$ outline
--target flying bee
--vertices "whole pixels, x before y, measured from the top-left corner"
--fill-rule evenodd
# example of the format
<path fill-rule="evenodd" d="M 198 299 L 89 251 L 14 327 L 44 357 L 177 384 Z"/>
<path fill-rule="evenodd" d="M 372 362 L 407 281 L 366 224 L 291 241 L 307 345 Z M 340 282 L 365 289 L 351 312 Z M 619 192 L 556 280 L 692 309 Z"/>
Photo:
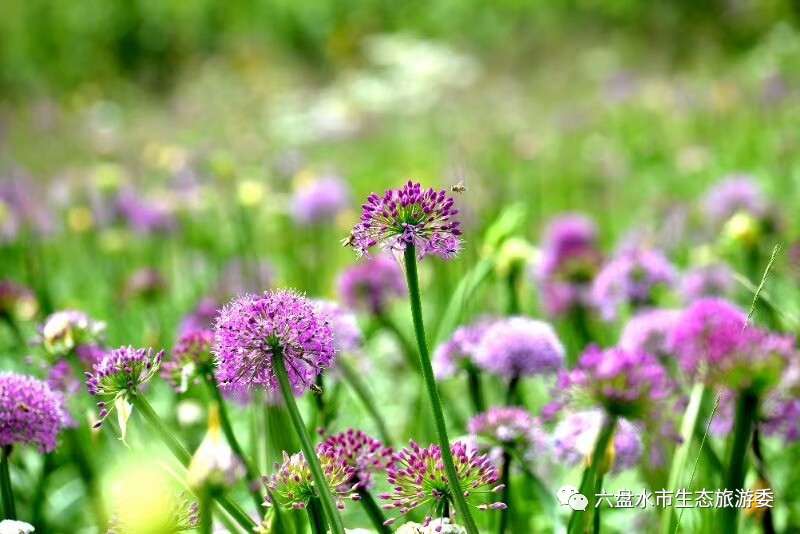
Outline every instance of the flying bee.
<path fill-rule="evenodd" d="M 345 247 L 351 246 L 351 247 L 355 246 L 355 236 L 352 234 L 347 237 L 341 240 L 340 242 L 344 248 Z"/>
<path fill-rule="evenodd" d="M 323 393 L 323 389 L 317 385 L 315 384 L 310 384 L 309 388 L 310 388 L 313 393 L 317 395 L 322 395 Z"/>
<path fill-rule="evenodd" d="M 460 181 L 456 184 L 451 186 L 450 189 L 452 192 L 460 194 L 465 192 L 468 190 L 466 185 L 465 185 L 463 180 L 461 181 Z"/>

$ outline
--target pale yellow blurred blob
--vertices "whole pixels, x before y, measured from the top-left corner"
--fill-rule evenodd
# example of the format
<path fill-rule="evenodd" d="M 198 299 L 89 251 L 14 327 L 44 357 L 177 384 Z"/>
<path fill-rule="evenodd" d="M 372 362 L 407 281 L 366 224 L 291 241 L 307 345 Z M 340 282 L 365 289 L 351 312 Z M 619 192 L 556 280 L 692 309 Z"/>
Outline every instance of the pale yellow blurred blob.
<path fill-rule="evenodd" d="M 723 229 L 723 236 L 727 239 L 742 244 L 750 246 L 756 245 L 760 237 L 760 226 L 758 222 L 752 215 L 742 212 L 738 212 L 727 221 Z"/>
<path fill-rule="evenodd" d="M 107 192 L 116 190 L 119 186 L 127 181 L 127 174 L 124 168 L 118 164 L 110 163 L 102 163 L 95 166 L 92 173 L 92 181 L 97 189 Z"/>
<path fill-rule="evenodd" d="M 208 432 L 190 461 L 187 474 L 187 482 L 192 489 L 201 490 L 204 486 L 225 487 L 234 484 L 238 478 L 244 474 L 243 466 L 227 442 L 222 431 L 218 405 L 214 403 L 209 406 L 208 415 Z"/>
<path fill-rule="evenodd" d="M 67 215 L 67 223 L 70 230 L 76 233 L 82 233 L 88 231 L 93 227 L 94 223 L 93 215 L 92 215 L 91 210 L 84 206 L 77 206 L 69 209 Z"/>
<path fill-rule="evenodd" d="M 538 254 L 538 250 L 525 240 L 518 237 L 511 237 L 503 242 L 497 255 L 496 264 L 496 271 L 500 277 L 506 277 L 511 273 L 512 269 L 521 269 L 537 260 Z"/>
<path fill-rule="evenodd" d="M 178 146 L 152 142 L 145 145 L 142 156 L 144 162 L 153 167 L 159 168 L 173 172 L 179 170 L 185 166 L 188 160 L 188 156 L 186 150 Z"/>
<path fill-rule="evenodd" d="M 316 179 L 317 175 L 311 168 L 306 168 L 295 174 L 292 180 L 293 186 L 295 190 L 299 190 L 309 185 Z"/>
<path fill-rule="evenodd" d="M 242 206 L 251 207 L 258 205 L 263 201 L 267 191 L 266 185 L 262 181 L 248 179 L 238 183 L 237 190 L 237 197 L 238 201 Z"/>
<path fill-rule="evenodd" d="M 99 239 L 99 243 L 101 250 L 107 253 L 118 253 L 125 250 L 130 237 L 128 231 L 121 229 L 105 229 L 100 234 Z"/>
<path fill-rule="evenodd" d="M 616 453 L 615 452 L 615 441 L 613 436 L 612 436 L 606 449 L 604 456 L 598 466 L 597 475 L 599 476 L 603 476 L 610 471 L 613 467 L 615 460 Z M 584 459 L 584 467 L 588 468 L 593 460 L 593 453 L 588 453 Z"/>

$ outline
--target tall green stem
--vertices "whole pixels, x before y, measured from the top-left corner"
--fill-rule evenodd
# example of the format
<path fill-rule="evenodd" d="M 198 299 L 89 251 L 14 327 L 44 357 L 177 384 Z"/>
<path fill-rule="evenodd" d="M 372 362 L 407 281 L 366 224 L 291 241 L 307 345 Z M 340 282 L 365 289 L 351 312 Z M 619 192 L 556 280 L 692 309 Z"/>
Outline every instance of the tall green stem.
<path fill-rule="evenodd" d="M 598 436 L 596 444 L 594 448 L 589 466 L 585 470 L 579 492 L 588 498 L 588 508 L 593 510 L 595 506 L 595 495 L 593 491 L 596 483 L 597 475 L 601 464 L 605 458 L 607 449 L 613 435 L 617 421 L 616 417 L 610 416 L 606 416 Z M 568 527 L 568 534 L 577 534 L 583 532 L 584 526 L 585 512 L 577 510 L 572 513 Z"/>
<path fill-rule="evenodd" d="M 159 438 L 181 464 L 187 468 L 191 459 L 191 455 L 177 440 L 166 427 L 163 422 L 143 395 L 139 394 L 130 397 L 134 405 L 139 411 L 155 432 Z M 231 515 L 238 523 L 248 531 L 252 530 L 256 525 L 254 521 L 232 500 L 227 495 L 219 494 L 214 496 L 215 500 L 219 503 L 221 507 Z"/>
<path fill-rule="evenodd" d="M 370 492 L 359 486 L 357 490 L 360 500 L 375 529 L 378 534 L 391 534 L 391 529 L 384 525 L 385 518 L 379 506 L 372 496 Z"/>
<path fill-rule="evenodd" d="M 312 534 L 324 534 L 327 532 L 325 518 L 318 498 L 311 498 L 307 507 L 307 512 Z"/>
<path fill-rule="evenodd" d="M 2 448 L 2 455 L 0 459 L 0 493 L 2 493 L 2 499 L 5 518 L 14 520 L 17 518 L 14 499 L 10 477 L 10 470 L 9 466 L 10 456 L 12 449 L 11 445 L 7 445 Z"/>
<path fill-rule="evenodd" d="M 593 534 L 600 534 L 601 528 L 601 507 L 595 507 L 593 511 L 593 528 L 592 530 Z M 594 487 L 594 494 L 597 495 L 603 492 L 602 484 L 603 486 L 603 475 L 596 476 L 596 481 Z"/>
<path fill-rule="evenodd" d="M 258 491 L 253 491 L 252 486 L 259 481 L 259 476 L 253 465 L 252 461 L 244 454 L 243 450 L 236 437 L 230 421 L 226 405 L 213 373 L 209 373 L 207 382 L 218 407 L 220 418 L 220 424 L 227 441 L 233 451 L 243 463 L 246 471 L 248 492 L 249 490 L 256 506 L 258 512 L 262 518 L 264 513 L 263 500 Z"/>
<path fill-rule="evenodd" d="M 470 394 L 473 404 L 474 412 L 479 413 L 485 411 L 485 404 L 481 382 L 480 371 L 471 363 L 467 363 L 466 366 Z"/>
<path fill-rule="evenodd" d="M 431 403 L 441 452 L 442 460 L 459 520 L 461 520 L 469 534 L 478 534 L 477 528 L 459 483 L 458 475 L 455 469 L 446 428 L 446 424 L 437 386 L 433 372 L 425 334 L 416 261 L 416 253 L 414 244 L 408 244 L 404 252 L 406 272 L 413 322 L 419 350 L 421 369 Z"/>
<path fill-rule="evenodd" d="M 518 268 L 512 267 L 506 279 L 507 301 L 507 311 L 510 316 L 519 315 L 520 311 L 520 307 L 517 287 L 520 273 Z"/>
<path fill-rule="evenodd" d="M 512 458 L 509 452 L 504 449 L 502 461 L 502 473 L 501 484 L 504 485 L 500 501 L 501 502 L 506 504 L 506 508 L 500 510 L 500 521 L 498 530 L 498 534 L 504 534 L 508 526 L 509 516 L 509 512 L 511 505 L 509 501 L 510 499 L 510 470 Z"/>
<path fill-rule="evenodd" d="M 213 527 L 212 510 L 213 509 L 211 496 L 206 488 L 201 490 L 199 503 L 200 521 L 199 530 L 200 534 L 212 534 Z"/>
<path fill-rule="evenodd" d="M 724 476 L 724 482 L 723 487 L 732 491 L 742 489 L 747 469 L 747 453 L 750 445 L 758 407 L 758 398 L 754 395 L 747 393 L 741 393 L 737 401 L 736 408 L 734 432 L 728 466 Z M 729 534 L 735 534 L 738 529 L 738 507 L 725 507 L 720 510 L 721 524 L 720 531 Z"/>
<path fill-rule="evenodd" d="M 312 444 L 301 415 L 296 404 L 294 396 L 289 380 L 282 353 L 277 349 L 273 353 L 273 370 L 278 380 L 280 387 L 291 421 L 300 440 L 301 448 L 313 477 L 322 507 L 333 534 L 344 534 L 344 528 L 330 489 L 322 471 L 316 452 Z"/>

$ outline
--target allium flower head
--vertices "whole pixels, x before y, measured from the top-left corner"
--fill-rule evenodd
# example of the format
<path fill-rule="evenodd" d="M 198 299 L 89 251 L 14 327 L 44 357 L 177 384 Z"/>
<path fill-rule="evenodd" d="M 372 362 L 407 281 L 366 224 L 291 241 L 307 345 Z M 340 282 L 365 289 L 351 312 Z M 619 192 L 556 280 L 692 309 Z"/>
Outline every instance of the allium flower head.
<path fill-rule="evenodd" d="M 270 491 L 267 496 L 270 504 L 271 495 L 276 494 L 287 508 L 301 509 L 306 508 L 310 500 L 319 496 L 313 476 L 306 460 L 302 452 L 290 456 L 284 451 L 282 464 L 275 462 L 275 472 L 269 477 L 264 477 L 264 481 Z M 355 483 L 351 482 L 355 475 L 355 468 L 349 465 L 342 451 L 333 448 L 327 445 L 321 444 L 317 449 L 317 454 L 325 479 L 329 486 L 339 509 L 344 509 L 344 499 L 360 500 L 355 490 Z"/>
<path fill-rule="evenodd" d="M 671 330 L 681 317 L 682 310 L 666 309 L 653 309 L 640 312 L 627 321 L 620 336 L 619 346 L 625 350 L 635 352 L 640 351 L 655 355 L 663 360 L 669 357 L 672 353 L 670 342 Z"/>
<path fill-rule="evenodd" d="M 266 292 L 262 295 L 245 295 L 235 300 L 221 310 L 215 329 L 215 343 L 213 350 L 218 362 L 217 377 L 221 387 L 235 391 L 246 391 L 258 385 L 274 392 L 278 387 L 278 380 L 273 369 L 273 358 L 276 351 L 280 351 L 286 366 L 290 382 L 296 394 L 303 393 L 313 382 L 322 369 L 333 366 L 335 356 L 334 338 L 330 318 L 322 314 L 315 303 L 297 292 L 284 290 Z"/>
<path fill-rule="evenodd" d="M 99 342 L 105 329 L 105 323 L 93 320 L 85 313 L 74 310 L 62 310 L 54 313 L 47 317 L 40 329 L 41 342 L 44 348 L 51 354 L 57 356 L 63 356 L 80 346 L 95 345 Z M 92 350 L 88 350 L 83 352 L 91 354 Z"/>
<path fill-rule="evenodd" d="M 445 190 L 437 191 L 431 188 L 424 191 L 419 183 L 409 182 L 399 189 L 389 189 L 382 197 L 374 193 L 369 196 L 363 207 L 361 222 L 355 225 L 350 236 L 345 242 L 353 246 L 359 254 L 368 255 L 368 250 L 376 245 L 385 251 L 403 252 L 409 244 L 417 247 L 419 259 L 427 255 L 437 255 L 445 259 L 452 259 L 461 249 L 459 222 L 454 219 L 458 212 L 454 207 L 454 199 L 446 194 Z"/>
<path fill-rule="evenodd" d="M 581 357 L 576 367 L 570 371 L 561 373 L 558 380 L 557 389 L 571 393 L 575 400 L 586 399 L 591 403 L 602 406 L 608 414 L 634 420 L 648 417 L 655 407 L 655 402 L 665 399 L 671 391 L 671 385 L 665 369 L 654 356 L 642 351 L 630 351 L 620 348 L 601 349 L 594 345 L 589 347 Z"/>
<path fill-rule="evenodd" d="M 291 213 L 295 221 L 301 225 L 313 225 L 333 222 L 338 214 L 344 210 L 350 202 L 350 192 L 347 184 L 335 175 L 327 175 L 314 179 L 304 180 L 297 184 L 291 200 Z"/>
<path fill-rule="evenodd" d="M 441 456 L 441 450 L 437 444 L 424 449 L 411 440 L 410 446 L 399 451 L 393 455 L 393 465 L 389 467 L 387 481 L 394 488 L 392 492 L 379 495 L 380 499 L 392 502 L 383 506 L 384 509 L 397 511 L 402 515 L 419 508 L 429 513 L 438 509 L 444 500 L 449 501 L 450 509 L 454 509 L 453 497 L 448 482 Z M 498 481 L 499 475 L 497 470 L 486 455 L 480 455 L 475 449 L 469 450 L 465 443 L 459 441 L 450 445 L 458 480 L 459 486 L 468 502 L 473 501 L 477 495 L 501 491 L 504 486 L 490 487 Z M 478 510 L 498 509 L 507 508 L 505 503 L 497 502 L 477 505 Z M 426 526 L 434 519 L 429 514 L 425 519 L 422 526 Z M 392 524 L 397 518 L 390 518 L 384 524 Z"/>
<path fill-rule="evenodd" d="M 434 518 L 426 527 L 419 523 L 411 522 L 405 523 L 396 530 L 394 534 L 467 534 L 467 530 L 462 526 L 450 522 L 450 518 Z"/>
<path fill-rule="evenodd" d="M 11 372 L 0 372 L 0 447 L 19 445 L 34 445 L 42 452 L 49 452 L 53 450 L 64 419 L 60 397 L 45 383 L 32 377 Z"/>
<path fill-rule="evenodd" d="M 215 298 L 207 297 L 200 300 L 194 310 L 184 316 L 180 324 L 179 331 L 180 336 L 193 332 L 205 330 L 211 331 L 215 320 L 217 316 L 217 311 L 221 306 Z"/>
<path fill-rule="evenodd" d="M 480 452 L 490 451 L 490 457 L 494 458 L 496 454 L 495 447 L 511 446 L 523 454 L 525 458 L 533 461 L 538 457 L 545 455 L 549 450 L 549 438 L 539 419 L 534 417 L 525 409 L 518 407 L 494 407 L 473 417 L 468 423 L 468 432 L 474 437 L 476 445 Z"/>
<path fill-rule="evenodd" d="M 452 377 L 462 366 L 474 364 L 477 350 L 485 332 L 491 326 L 495 319 L 488 317 L 480 317 L 471 324 L 459 327 L 447 341 L 437 347 L 434 353 L 432 365 L 437 379 Z"/>
<path fill-rule="evenodd" d="M 97 363 L 93 367 L 94 373 L 86 372 L 87 379 L 86 384 L 90 394 L 101 399 L 97 406 L 101 409 L 99 421 L 93 426 L 98 429 L 104 420 L 114 408 L 123 409 L 120 404 L 127 401 L 128 395 L 138 395 L 140 389 L 157 373 L 164 355 L 163 350 L 153 355 L 153 349 L 127 347 L 123 346 L 108 353 Z"/>
<path fill-rule="evenodd" d="M 685 302 L 690 303 L 701 298 L 710 297 L 725 297 L 730 295 L 733 291 L 735 283 L 733 271 L 726 263 L 716 263 L 688 270 L 683 274 L 680 285 L 680 292 Z"/>
<path fill-rule="evenodd" d="M 345 432 L 330 437 L 323 442 L 323 446 L 330 447 L 347 461 L 348 465 L 354 468 L 354 478 L 347 483 L 351 487 L 356 483 L 362 488 L 369 490 L 374 485 L 372 478 L 373 473 L 386 470 L 391 461 L 392 449 L 386 446 L 378 440 L 359 430 L 350 429 Z"/>
<path fill-rule="evenodd" d="M 10 280 L 0 280 L 0 317 L 9 318 L 19 320 L 30 320 L 35 316 L 39 308 L 37 299 L 32 291 L 28 288 Z"/>
<path fill-rule="evenodd" d="M 573 283 L 589 282 L 593 277 L 601 258 L 597 240 L 597 229 L 593 220 L 582 214 L 566 214 L 553 219 L 546 228 L 542 245 L 542 256 L 538 274 L 543 278 L 551 279 L 556 278 L 564 282 Z"/>
<path fill-rule="evenodd" d="M 654 300 L 656 290 L 660 287 L 671 287 L 677 277 L 672 265 L 661 252 L 640 248 L 625 251 L 605 265 L 594 281 L 591 298 L 605 320 L 609 321 L 615 319 L 620 309 L 626 305 L 635 309 L 651 305 Z"/>
<path fill-rule="evenodd" d="M 525 317 L 511 317 L 496 321 L 486 329 L 476 350 L 475 357 L 476 363 L 484 369 L 508 380 L 531 375 L 553 374 L 563 366 L 564 358 L 564 348 L 555 331 L 550 324 Z"/>
<path fill-rule="evenodd" d="M 384 314 L 392 301 L 407 294 L 407 287 L 403 272 L 397 262 L 387 256 L 379 255 L 346 269 L 340 274 L 338 281 L 338 291 L 345 305 L 349 308 L 356 310 L 365 310 L 377 316 Z"/>
<path fill-rule="evenodd" d="M 190 383 L 197 383 L 211 374 L 214 369 L 214 360 L 211 350 L 214 340 L 214 334 L 207 330 L 188 332 L 180 338 L 170 354 L 170 359 L 161 364 L 161 374 L 175 391 L 181 393 L 186 392 Z"/>
<path fill-rule="evenodd" d="M 335 348 L 337 353 L 350 352 L 356 351 L 362 348 L 364 343 L 363 334 L 359 326 L 355 315 L 342 307 L 333 301 L 317 300 L 316 302 L 320 313 L 324 316 L 328 316 L 333 330 L 334 342 Z"/>
<path fill-rule="evenodd" d="M 735 174 L 725 178 L 710 189 L 705 196 L 702 202 L 703 210 L 714 224 L 722 224 L 734 215 L 741 212 L 751 215 L 758 219 L 765 215 L 768 209 L 768 203 L 759 185 L 751 176 L 744 174 Z"/>
<path fill-rule="evenodd" d="M 200 522 L 200 513 L 198 503 L 189 501 L 184 494 L 180 493 L 170 499 L 168 503 L 157 503 L 165 508 L 154 514 L 157 524 L 150 523 L 146 525 L 150 532 L 157 532 L 165 534 L 174 534 L 197 529 Z M 115 514 L 109 522 L 109 528 L 105 534 L 139 534 L 143 525 L 132 516 L 133 511 L 127 511 L 122 515 Z"/>
<path fill-rule="evenodd" d="M 572 465 L 577 465 L 588 460 L 594 452 L 594 448 L 605 416 L 601 410 L 591 410 L 567 414 L 557 425 L 553 434 L 553 450 L 556 460 Z M 610 458 L 611 472 L 618 473 L 636 466 L 642 457 L 643 447 L 639 429 L 629 421 L 625 419 L 619 419 L 607 453 Z"/>

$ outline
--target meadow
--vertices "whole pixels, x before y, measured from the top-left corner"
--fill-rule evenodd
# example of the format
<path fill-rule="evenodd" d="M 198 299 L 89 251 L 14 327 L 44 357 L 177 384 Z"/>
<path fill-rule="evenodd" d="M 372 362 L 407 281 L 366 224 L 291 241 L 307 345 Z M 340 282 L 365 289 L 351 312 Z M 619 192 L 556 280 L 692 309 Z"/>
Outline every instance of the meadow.
<path fill-rule="evenodd" d="M 800 247 L 796 206 L 800 205 L 800 33 L 790 4 L 741 2 L 699 10 L 684 2 L 599 7 L 593 3 L 435 2 L 398 8 L 376 0 L 337 6 L 281 2 L 224 9 L 209 1 L 183 6 L 143 2 L 95 11 L 84 0 L 43 15 L 49 3 L 12 1 L 0 27 L 0 463 L 1 532 L 74 533 L 256 532 L 284 534 L 339 533 L 792 532 L 799 530 L 800 436 Z"/>

